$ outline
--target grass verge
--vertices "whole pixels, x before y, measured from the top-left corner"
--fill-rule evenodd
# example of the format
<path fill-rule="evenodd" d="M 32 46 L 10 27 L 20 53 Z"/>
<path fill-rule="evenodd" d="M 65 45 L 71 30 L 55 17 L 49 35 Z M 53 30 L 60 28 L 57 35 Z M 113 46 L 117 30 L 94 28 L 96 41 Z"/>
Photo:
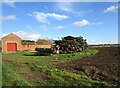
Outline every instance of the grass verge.
<path fill-rule="evenodd" d="M 24 80 L 21 76 L 11 69 L 9 68 L 11 67 L 7 67 L 4 63 L 2 69 L 2 86 L 31 86 L 31 84 L 30 84 Z"/>
<path fill-rule="evenodd" d="M 85 57 L 89 57 L 89 56 L 97 54 L 99 51 L 95 49 L 88 49 L 81 52 L 79 52 L 68 54 L 56 54 L 52 56 L 56 59 L 62 59 L 72 61 L 84 58 Z"/>
<path fill-rule="evenodd" d="M 81 52 L 79 52 L 68 54 L 55 54 L 48 56 L 31 56 L 35 54 L 36 53 L 28 52 L 23 52 L 9 53 L 3 53 L 3 58 L 7 58 L 5 59 L 10 58 L 17 60 L 18 60 L 25 59 L 23 60 L 30 59 L 34 60 L 37 59 L 35 60 L 41 59 L 42 62 L 44 62 L 48 60 L 53 60 L 60 59 L 72 61 L 73 60 L 77 60 L 85 57 L 89 57 L 89 56 L 97 54 L 99 51 L 95 49 L 88 49 Z M 29 56 L 26 56 L 26 54 L 29 54 Z"/>

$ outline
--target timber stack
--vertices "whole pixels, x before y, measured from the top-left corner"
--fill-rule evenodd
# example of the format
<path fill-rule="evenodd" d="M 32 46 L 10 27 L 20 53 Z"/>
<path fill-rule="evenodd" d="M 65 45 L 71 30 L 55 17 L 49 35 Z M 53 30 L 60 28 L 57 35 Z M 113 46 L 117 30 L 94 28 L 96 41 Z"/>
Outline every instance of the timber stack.
<path fill-rule="evenodd" d="M 80 52 L 86 49 L 87 49 L 88 45 L 85 38 L 84 40 L 83 37 L 79 36 L 81 37 L 77 37 L 67 36 L 68 37 L 63 37 L 62 40 L 58 40 L 54 41 L 53 46 L 52 48 L 54 52 L 52 52 L 57 54 L 62 53 L 67 53 Z"/>
<path fill-rule="evenodd" d="M 52 48 L 36 48 L 35 51 L 37 51 L 37 55 L 51 55 L 53 52 Z"/>
<path fill-rule="evenodd" d="M 68 53 L 80 52 L 86 49 L 87 49 L 88 45 L 85 38 L 84 40 L 83 37 L 79 36 L 81 37 L 77 37 L 67 36 L 65 37 L 63 37 L 62 40 L 55 40 L 51 48 L 37 48 L 34 50 L 38 51 L 38 55 L 42 55 L 46 54 L 44 55 L 57 54 L 62 54 L 65 53 L 63 54 Z"/>

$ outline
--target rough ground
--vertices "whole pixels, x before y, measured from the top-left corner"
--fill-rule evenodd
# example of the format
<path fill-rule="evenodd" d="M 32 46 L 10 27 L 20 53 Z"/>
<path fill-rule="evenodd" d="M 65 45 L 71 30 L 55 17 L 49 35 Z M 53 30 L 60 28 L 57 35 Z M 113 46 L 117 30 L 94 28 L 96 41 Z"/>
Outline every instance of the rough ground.
<path fill-rule="evenodd" d="M 107 82 L 116 84 L 120 85 L 120 79 L 119 79 L 120 77 L 118 73 L 120 72 L 119 65 L 120 67 L 119 61 L 120 63 L 120 59 L 118 55 L 119 55 L 118 48 L 120 51 L 120 46 L 119 48 L 117 47 L 100 47 L 95 49 L 99 50 L 99 53 L 96 55 L 89 57 L 85 58 L 75 61 L 69 61 L 71 62 L 66 61 L 56 62 L 54 63 L 55 67 L 60 68 L 58 69 L 63 69 L 70 70 L 74 72 L 78 72 L 77 73 L 82 71 L 83 72 L 87 75 L 91 77 L 92 79 L 96 80 L 100 80 L 107 81 Z"/>
<path fill-rule="evenodd" d="M 33 72 L 29 66 L 28 67 L 28 62 L 17 62 L 16 60 L 10 59 L 6 59 L 4 60 L 3 58 L 3 62 L 7 63 L 8 64 L 14 64 L 12 63 L 16 64 L 16 66 L 17 72 L 16 70 L 17 73 L 22 75 L 24 78 L 25 79 L 32 84 L 36 83 L 35 85 L 37 85 L 37 80 L 38 81 L 43 79 L 46 78 L 47 74 L 48 73 L 38 72 Z"/>

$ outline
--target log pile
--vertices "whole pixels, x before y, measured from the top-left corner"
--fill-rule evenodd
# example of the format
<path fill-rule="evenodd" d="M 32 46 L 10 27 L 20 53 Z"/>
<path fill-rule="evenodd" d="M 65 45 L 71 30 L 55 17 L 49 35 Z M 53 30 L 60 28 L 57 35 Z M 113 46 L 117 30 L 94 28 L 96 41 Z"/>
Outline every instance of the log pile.
<path fill-rule="evenodd" d="M 84 40 L 83 37 L 79 36 L 81 37 L 76 37 L 68 36 L 63 38 L 61 39 L 63 40 L 58 40 L 54 41 L 53 46 L 52 48 L 54 52 L 52 53 L 58 53 L 56 54 L 63 53 L 67 53 L 80 52 L 86 49 L 87 49 L 88 46 L 85 38 Z"/>
<path fill-rule="evenodd" d="M 49 55 L 53 53 L 53 50 L 50 48 L 36 48 L 35 51 L 37 51 L 37 55 Z"/>
<path fill-rule="evenodd" d="M 34 49 L 36 50 L 38 55 L 45 55 L 56 54 L 67 53 L 80 52 L 86 49 L 87 49 L 88 46 L 85 38 L 84 40 L 83 37 L 79 36 L 81 37 L 76 37 L 68 36 L 63 38 L 61 39 L 63 40 L 55 40 L 51 48 L 38 48 Z"/>

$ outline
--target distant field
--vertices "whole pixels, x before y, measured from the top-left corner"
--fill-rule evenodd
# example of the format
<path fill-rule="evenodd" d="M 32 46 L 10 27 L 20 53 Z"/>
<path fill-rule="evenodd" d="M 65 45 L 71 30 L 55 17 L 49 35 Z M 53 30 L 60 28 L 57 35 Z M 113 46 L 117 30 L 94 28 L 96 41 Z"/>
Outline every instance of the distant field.
<path fill-rule="evenodd" d="M 69 54 L 57 54 L 49 56 L 31 56 L 35 53 L 33 52 L 25 52 L 7 53 L 3 53 L 3 59 L 2 57 L 3 63 L 3 70 L 2 74 L 3 80 L 3 86 L 47 86 L 45 85 L 50 86 L 92 86 L 96 88 L 96 87 L 98 88 L 108 86 L 114 86 L 113 84 L 99 80 L 94 80 L 89 77 L 83 72 L 81 71 L 77 72 L 77 73 L 72 70 L 62 68 L 56 67 L 56 65 L 61 64 L 62 67 L 66 65 L 64 63 L 68 62 L 73 62 L 78 60 L 82 60 L 84 58 L 88 58 L 95 55 L 99 53 L 99 51 L 95 49 L 89 49 L 82 52 L 75 53 Z"/>

